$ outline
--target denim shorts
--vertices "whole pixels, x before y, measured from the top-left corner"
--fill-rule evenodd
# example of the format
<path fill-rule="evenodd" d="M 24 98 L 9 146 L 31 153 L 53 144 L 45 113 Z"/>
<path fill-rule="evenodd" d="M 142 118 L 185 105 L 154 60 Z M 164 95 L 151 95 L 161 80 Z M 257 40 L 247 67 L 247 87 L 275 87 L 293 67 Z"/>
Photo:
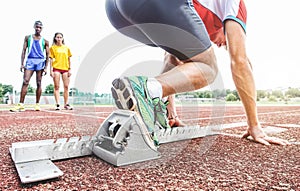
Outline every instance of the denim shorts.
<path fill-rule="evenodd" d="M 174 55 L 181 60 L 185 60 L 205 51 L 212 46 L 207 32 L 203 22 L 194 8 L 192 0 L 106 0 L 106 13 L 111 23 L 117 30 L 125 35 L 150 46 L 160 47 Z"/>

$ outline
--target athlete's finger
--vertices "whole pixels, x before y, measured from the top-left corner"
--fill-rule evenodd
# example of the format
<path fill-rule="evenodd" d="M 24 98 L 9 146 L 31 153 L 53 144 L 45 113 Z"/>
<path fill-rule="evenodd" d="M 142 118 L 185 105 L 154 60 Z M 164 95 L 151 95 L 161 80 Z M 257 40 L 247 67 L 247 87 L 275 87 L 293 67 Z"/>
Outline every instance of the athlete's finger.
<path fill-rule="evenodd" d="M 288 141 L 274 137 L 265 137 L 265 140 L 269 142 L 269 143 L 281 145 L 285 145 L 289 144 Z"/>
<path fill-rule="evenodd" d="M 246 138 L 250 136 L 250 133 L 248 131 L 246 132 L 242 135 L 242 138 Z"/>
<path fill-rule="evenodd" d="M 269 146 L 270 144 L 266 139 L 265 141 L 265 137 L 263 138 L 258 138 L 253 141 L 255 141 L 262 144 Z"/>

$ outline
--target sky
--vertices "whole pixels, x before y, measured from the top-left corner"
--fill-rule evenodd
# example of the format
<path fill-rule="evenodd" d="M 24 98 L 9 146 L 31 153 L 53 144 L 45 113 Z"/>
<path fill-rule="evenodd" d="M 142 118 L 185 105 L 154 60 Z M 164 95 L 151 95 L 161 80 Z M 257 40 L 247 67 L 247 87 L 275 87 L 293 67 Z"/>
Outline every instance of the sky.
<path fill-rule="evenodd" d="M 145 72 L 151 64 L 152 76 L 160 71 L 161 63 L 163 59 L 163 50 L 139 45 L 123 49 L 119 52 L 115 52 L 109 56 L 105 47 L 110 48 L 119 45 L 119 35 L 109 22 L 106 16 L 104 5 L 105 0 L 54 0 L 50 1 L 26 0 L 12 0 L 8 1 L 1 1 L 0 8 L 1 29 L 0 64 L 0 84 L 13 85 L 16 91 L 20 91 L 21 87 L 23 74 L 19 71 L 22 47 L 25 35 L 34 33 L 33 25 L 35 20 L 41 20 L 44 25 L 42 35 L 52 44 L 53 37 L 55 32 L 63 32 L 67 47 L 68 45 L 73 53 L 72 60 L 72 68 L 71 87 L 78 87 L 97 92 L 109 92 L 111 81 L 115 78 L 127 72 L 136 66 L 145 66 Z M 248 12 L 247 31 L 247 52 L 252 64 L 257 89 L 276 89 L 292 87 L 300 88 L 300 59 L 298 46 L 300 42 L 300 29 L 297 25 L 299 17 L 297 1 L 293 0 L 280 1 L 264 0 L 245 0 Z M 225 48 L 215 48 L 220 73 L 219 77 L 225 89 L 235 89 L 231 76 L 229 58 Z M 48 73 L 42 80 L 43 88 L 53 83 Z M 35 75 L 29 83 L 35 88 Z"/>

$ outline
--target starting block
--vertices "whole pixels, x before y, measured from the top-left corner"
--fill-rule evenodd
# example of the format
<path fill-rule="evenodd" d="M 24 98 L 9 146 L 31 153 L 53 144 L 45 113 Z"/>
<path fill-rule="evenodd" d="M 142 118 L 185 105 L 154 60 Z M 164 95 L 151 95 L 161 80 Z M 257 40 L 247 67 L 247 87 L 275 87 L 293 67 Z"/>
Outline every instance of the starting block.
<path fill-rule="evenodd" d="M 65 138 L 55 140 L 55 139 L 44 140 L 36 141 L 22 142 L 12 143 L 12 145 L 9 149 L 12 159 L 14 162 L 18 173 L 22 183 L 28 183 L 40 181 L 49 179 L 56 178 L 63 175 L 63 173 L 52 161 L 90 155 L 92 154 L 92 145 L 95 140 L 95 137 L 87 136 L 82 137 L 73 137 L 69 139 Z"/>
<path fill-rule="evenodd" d="M 145 125 L 140 123 L 138 117 L 135 112 L 123 110 L 117 110 L 111 114 L 108 118 L 102 125 L 99 129 L 96 135 L 97 140 L 94 145 L 93 149 L 93 153 L 100 158 L 116 166 L 121 166 L 138 162 L 155 159 L 160 157 L 160 154 L 157 149 L 153 142 L 149 136 L 147 131 Z"/>
<path fill-rule="evenodd" d="M 116 166 L 121 166 L 154 159 L 161 157 L 158 147 L 154 145 L 153 141 L 140 117 L 136 112 L 125 110 L 116 110 L 109 115 L 107 119 L 103 122 L 94 136 L 88 136 L 57 139 L 13 143 L 9 150 L 22 183 L 30 183 L 55 178 L 63 175 L 63 172 L 51 161 L 66 159 L 91 155 L 95 155 L 105 161 Z M 161 144 L 211 135 L 217 134 L 214 127 L 186 126 L 188 127 L 182 127 L 167 129 L 162 129 L 156 128 L 155 132 Z"/>

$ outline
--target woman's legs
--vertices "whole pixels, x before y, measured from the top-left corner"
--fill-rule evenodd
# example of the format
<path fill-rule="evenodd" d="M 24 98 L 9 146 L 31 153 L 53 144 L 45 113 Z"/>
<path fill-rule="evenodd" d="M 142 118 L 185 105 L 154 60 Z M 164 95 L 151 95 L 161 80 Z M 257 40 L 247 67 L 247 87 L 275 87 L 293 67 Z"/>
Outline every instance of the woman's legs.
<path fill-rule="evenodd" d="M 69 103 L 69 91 L 70 77 L 67 75 L 69 75 L 68 72 L 66 72 L 62 74 L 62 79 L 64 87 L 64 105 L 67 110 L 68 109 L 70 108 L 66 108 L 66 107 Z"/>
<path fill-rule="evenodd" d="M 59 105 L 60 97 L 60 91 L 59 93 L 60 85 L 60 76 L 61 76 L 60 72 L 53 72 L 53 76 L 54 88 L 54 97 L 57 105 Z"/>

